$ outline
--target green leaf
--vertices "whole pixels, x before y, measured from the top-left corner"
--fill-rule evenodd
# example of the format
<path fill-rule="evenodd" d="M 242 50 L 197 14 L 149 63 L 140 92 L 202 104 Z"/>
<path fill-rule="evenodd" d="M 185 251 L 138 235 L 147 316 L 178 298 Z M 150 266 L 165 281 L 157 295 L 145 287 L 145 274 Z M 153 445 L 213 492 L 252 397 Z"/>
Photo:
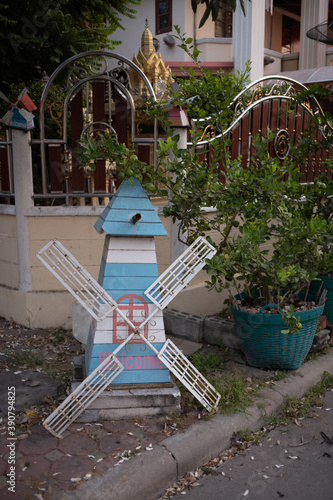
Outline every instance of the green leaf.
<path fill-rule="evenodd" d="M 197 59 L 199 55 L 201 52 L 202 51 L 199 51 L 195 46 L 193 50 L 193 55 L 194 59 Z"/>
<path fill-rule="evenodd" d="M 211 7 L 212 6 L 208 5 L 200 21 L 199 28 L 203 27 L 209 16 L 211 12 Z"/>

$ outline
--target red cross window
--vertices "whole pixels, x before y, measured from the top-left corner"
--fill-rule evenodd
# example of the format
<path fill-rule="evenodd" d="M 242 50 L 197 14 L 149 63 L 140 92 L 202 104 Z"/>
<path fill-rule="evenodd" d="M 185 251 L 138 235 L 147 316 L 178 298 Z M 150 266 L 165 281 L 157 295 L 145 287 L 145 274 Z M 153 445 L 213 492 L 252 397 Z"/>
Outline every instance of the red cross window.
<path fill-rule="evenodd" d="M 139 327 L 148 315 L 149 311 L 147 302 L 140 296 L 135 294 L 127 294 L 120 297 L 117 301 L 118 307 L 135 327 Z M 132 332 L 132 328 L 116 310 L 113 311 L 113 327 L 112 331 L 113 335 L 113 343 L 122 343 Z M 144 327 L 144 336 L 148 339 L 148 323 Z M 140 339 L 135 338 L 130 341 L 135 343 L 144 342 Z M 129 303 L 122 303 L 126 301 Z"/>

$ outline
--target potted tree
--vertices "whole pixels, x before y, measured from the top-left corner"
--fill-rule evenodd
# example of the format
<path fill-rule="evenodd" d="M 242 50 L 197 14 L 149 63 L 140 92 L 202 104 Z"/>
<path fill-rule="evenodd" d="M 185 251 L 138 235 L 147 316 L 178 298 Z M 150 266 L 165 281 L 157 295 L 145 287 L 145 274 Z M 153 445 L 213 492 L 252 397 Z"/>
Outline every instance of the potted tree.
<path fill-rule="evenodd" d="M 268 144 L 275 137 L 269 131 L 267 138 L 256 143 L 256 158 L 247 169 L 243 168 L 240 160 L 226 162 L 224 171 L 225 183 L 220 182 L 213 164 L 210 169 L 193 151 L 177 150 L 176 141 L 170 137 L 165 141 L 161 141 L 159 151 L 160 165 L 157 171 L 137 160 L 135 153 L 122 145 L 108 144 L 116 138 L 106 136 L 99 141 L 81 141 L 81 159 L 84 164 L 101 156 L 117 162 L 121 178 L 141 177 L 144 172 L 146 189 L 153 191 L 152 179 L 166 190 L 159 188 L 158 193 L 164 195 L 168 192 L 171 204 L 163 210 L 165 214 L 179 221 L 179 238 L 186 243 L 190 243 L 198 236 L 204 234 L 217 249 L 217 254 L 206 266 L 209 277 L 208 286 L 218 291 L 234 287 L 235 292 L 230 294 L 231 309 L 248 363 L 255 366 L 285 369 L 295 369 L 301 365 L 311 346 L 319 318 L 324 309 L 323 294 L 311 298 L 309 292 L 310 282 L 317 276 L 327 238 L 329 224 L 324 213 L 311 211 L 303 200 L 312 196 L 325 197 L 326 184 L 319 182 L 305 186 L 299 183 L 300 169 L 287 159 L 282 163 L 276 158 L 268 157 Z M 215 145 L 216 161 L 220 161 L 221 149 L 225 146 L 218 141 Z M 214 211 L 208 215 L 204 211 L 204 207 L 215 207 Z M 170 149 L 174 152 L 175 161 L 170 159 Z"/>
<path fill-rule="evenodd" d="M 309 295 L 310 282 L 317 276 L 323 248 L 327 234 L 328 222 L 322 214 L 308 212 L 303 206 L 305 194 L 310 195 L 312 188 L 324 195 L 324 187 L 318 182 L 310 187 L 299 183 L 299 169 L 291 162 L 286 160 L 282 166 L 279 161 L 268 157 L 266 145 L 271 139 L 270 135 L 265 142 L 256 144 L 257 158 L 247 170 L 239 169 L 238 165 L 231 165 L 226 174 L 226 194 L 229 210 L 234 209 L 234 218 L 220 216 L 225 237 L 218 243 L 219 253 L 206 265 L 210 279 L 209 285 L 218 291 L 232 287 L 238 292 L 230 295 L 231 309 L 248 363 L 254 366 L 284 369 L 295 369 L 301 365 L 311 346 L 319 318 L 324 308 L 324 295 L 320 294 L 315 297 Z M 286 172 L 289 178 L 283 182 Z"/>
<path fill-rule="evenodd" d="M 310 293 L 313 297 L 317 297 L 322 290 L 326 290 L 326 300 L 324 312 L 329 322 L 333 322 L 333 198 L 332 160 L 329 153 L 332 147 L 333 117 L 331 111 L 332 89 L 315 84 L 295 96 L 294 105 L 306 101 L 314 97 L 319 101 L 323 112 L 310 115 L 307 127 L 298 143 L 298 147 L 294 154 L 297 161 L 304 162 L 310 157 L 314 157 L 319 149 L 327 150 L 327 159 L 323 163 L 323 167 L 331 173 L 326 176 L 322 175 L 314 180 L 314 184 L 308 184 L 305 188 L 303 202 L 300 207 L 307 219 L 318 215 L 327 223 L 319 247 L 317 268 L 318 276 L 311 282 Z"/>

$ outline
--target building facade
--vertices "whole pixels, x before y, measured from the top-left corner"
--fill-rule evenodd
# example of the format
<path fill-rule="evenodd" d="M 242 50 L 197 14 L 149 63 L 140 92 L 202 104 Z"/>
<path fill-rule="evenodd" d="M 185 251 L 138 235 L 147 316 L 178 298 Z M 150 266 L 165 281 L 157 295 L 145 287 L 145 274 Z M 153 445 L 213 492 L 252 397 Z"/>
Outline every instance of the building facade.
<path fill-rule="evenodd" d="M 193 39 L 193 44 L 201 51 L 199 59 L 205 66 L 214 70 L 223 69 L 236 71 L 244 71 L 247 61 L 251 61 L 251 72 L 250 76 L 252 81 L 267 75 L 329 67 L 333 64 L 333 46 L 328 45 L 309 39 L 306 34 L 313 27 L 328 20 L 333 14 L 333 0 L 257 0 L 250 2 L 245 0 L 245 16 L 239 4 L 233 14 L 226 1 L 221 0 L 218 19 L 214 23 L 210 17 L 202 28 L 198 28 L 206 6 L 199 4 L 195 14 L 191 7 L 191 0 L 143 0 L 142 5 L 138 7 L 136 19 L 124 19 L 123 24 L 126 30 L 119 30 L 112 36 L 122 42 L 117 51 L 132 60 L 133 56 L 133 47 L 138 47 L 146 18 L 154 40 L 155 48 L 174 75 L 181 75 L 180 63 L 184 68 L 190 64 L 189 56 L 178 46 L 179 42 L 176 37 L 175 25 L 179 26 L 182 33 Z"/>

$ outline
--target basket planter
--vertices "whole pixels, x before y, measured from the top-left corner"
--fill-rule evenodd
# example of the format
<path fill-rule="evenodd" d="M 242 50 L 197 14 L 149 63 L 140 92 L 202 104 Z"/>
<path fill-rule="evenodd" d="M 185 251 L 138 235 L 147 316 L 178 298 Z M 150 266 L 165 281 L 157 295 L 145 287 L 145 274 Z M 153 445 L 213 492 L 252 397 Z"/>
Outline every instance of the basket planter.
<path fill-rule="evenodd" d="M 323 314 L 326 316 L 328 321 L 333 322 L 333 277 L 325 276 L 318 276 L 318 279 L 312 281 L 309 292 L 312 296 L 316 296 L 322 281 L 323 283 L 322 290 L 325 289 L 327 290 L 327 294 L 325 306 Z"/>
<path fill-rule="evenodd" d="M 267 307 L 278 307 L 274 304 L 264 306 L 257 315 L 236 309 L 231 306 L 231 310 L 233 315 L 237 330 L 246 358 L 247 363 L 252 366 L 261 368 L 282 369 L 297 369 L 303 362 L 311 347 L 316 330 L 319 318 L 322 314 L 324 309 L 324 305 L 308 310 L 295 313 L 300 319 L 302 326 L 300 333 L 295 333 L 292 335 L 280 333 L 285 327 L 280 314 L 262 314 Z"/>

